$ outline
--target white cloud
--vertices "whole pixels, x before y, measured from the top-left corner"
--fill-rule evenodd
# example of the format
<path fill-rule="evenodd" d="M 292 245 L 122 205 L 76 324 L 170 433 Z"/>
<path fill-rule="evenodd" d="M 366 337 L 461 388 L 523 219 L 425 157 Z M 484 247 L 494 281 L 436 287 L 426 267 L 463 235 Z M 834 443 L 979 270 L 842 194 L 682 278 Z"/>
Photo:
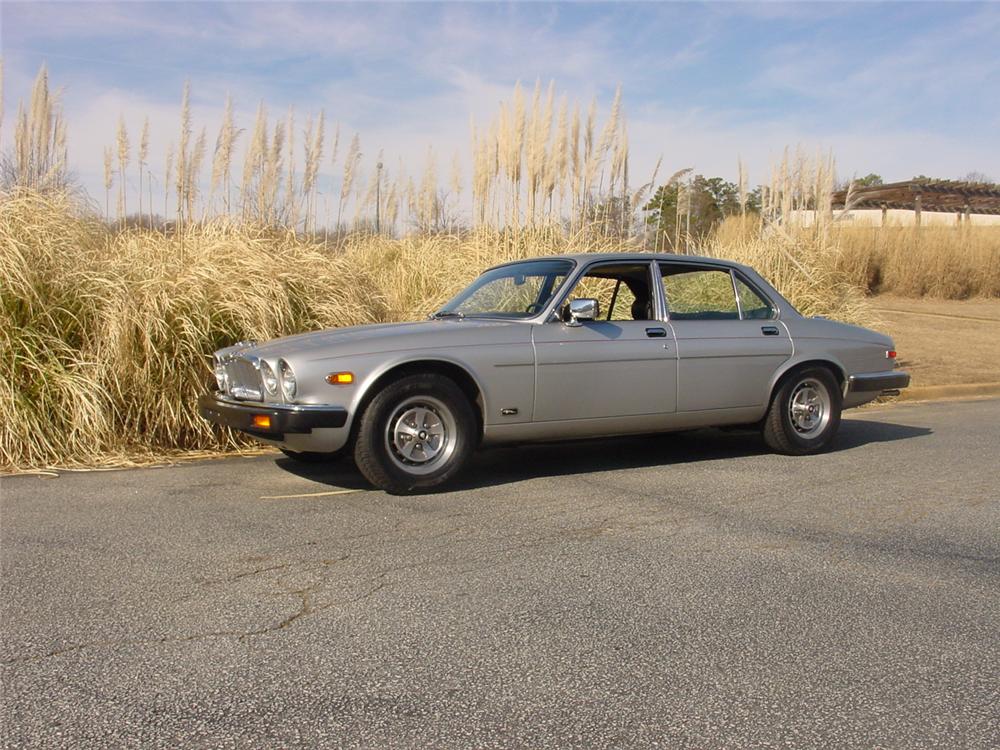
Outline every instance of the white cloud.
<path fill-rule="evenodd" d="M 797 34 L 756 61 L 759 69 L 731 71 L 718 59 L 728 51 L 719 34 L 751 22 L 810 24 L 833 22 L 854 12 L 842 6 L 712 5 L 694 12 L 683 6 L 587 6 L 583 15 L 572 5 L 504 5 L 84 4 L 29 5 L 7 2 L 2 7 L 5 43 L 16 51 L 7 60 L 5 124 L 11 123 L 16 98 L 28 94 L 34 61 L 48 55 L 68 86 L 65 97 L 72 161 L 92 194 L 101 196 L 102 149 L 113 142 L 118 114 L 123 114 L 136 141 L 144 116 L 149 115 L 153 134 L 151 167 L 161 175 L 166 144 L 177 137 L 182 80 L 192 78 L 196 126 L 206 125 L 213 144 L 226 92 L 233 94 L 241 127 L 250 129 L 258 99 L 267 99 L 274 118 L 294 104 L 300 134 L 307 115 L 325 109 L 329 123 L 341 122 L 342 154 L 354 130 L 360 131 L 366 159 L 384 148 L 387 166 L 402 158 L 411 172 L 422 170 L 428 144 L 433 146 L 443 175 L 454 151 L 469 155 L 469 117 L 487 123 L 519 78 L 529 91 L 537 78 L 552 80 L 584 107 L 595 94 L 606 108 L 615 85 L 622 81 L 633 152 L 632 175 L 644 180 L 662 153 L 665 174 L 683 166 L 733 179 L 740 155 L 760 182 L 786 145 L 835 150 L 841 174 L 875 171 L 892 180 L 920 173 L 956 176 L 975 169 L 1000 178 L 1000 158 L 992 135 L 1000 124 L 1000 108 L 992 95 L 1000 68 L 1000 56 L 982 55 L 983 44 L 1000 33 L 1000 11 L 985 7 L 856 57 L 848 39 Z M 980 107 L 979 121 L 967 124 L 957 117 L 951 131 L 926 124 L 958 97 Z M 692 104 L 676 93 L 691 74 L 707 81 Z M 768 111 L 747 104 L 755 99 L 774 103 Z"/>

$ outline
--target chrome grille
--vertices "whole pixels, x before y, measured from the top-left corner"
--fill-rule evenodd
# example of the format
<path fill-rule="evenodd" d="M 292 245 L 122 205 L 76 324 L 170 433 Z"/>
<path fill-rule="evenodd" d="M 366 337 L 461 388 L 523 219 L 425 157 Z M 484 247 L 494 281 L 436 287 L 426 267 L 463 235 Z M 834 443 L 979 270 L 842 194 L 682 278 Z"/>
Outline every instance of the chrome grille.
<path fill-rule="evenodd" d="M 241 357 L 237 357 L 227 361 L 224 365 L 227 384 L 227 393 L 234 398 L 241 400 L 262 401 L 262 395 L 261 382 L 259 372 L 253 362 Z"/>

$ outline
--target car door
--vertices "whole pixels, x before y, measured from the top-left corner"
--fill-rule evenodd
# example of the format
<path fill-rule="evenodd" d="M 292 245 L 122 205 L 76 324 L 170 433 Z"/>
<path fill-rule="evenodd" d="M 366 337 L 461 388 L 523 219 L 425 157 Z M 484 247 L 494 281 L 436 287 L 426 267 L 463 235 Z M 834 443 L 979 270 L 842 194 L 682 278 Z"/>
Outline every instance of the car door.
<path fill-rule="evenodd" d="M 533 421 L 592 419 L 673 413 L 676 405 L 676 351 L 667 324 L 658 318 L 652 263 L 631 261 L 594 264 L 589 267 L 566 300 L 585 297 L 598 299 L 600 306 L 597 320 L 583 322 L 576 326 L 555 320 L 533 327 L 536 367 L 536 380 Z"/>
<path fill-rule="evenodd" d="M 792 342 L 784 325 L 776 319 L 777 310 L 771 302 L 730 267 L 666 261 L 659 264 L 671 329 L 677 345 L 678 373 L 677 412 L 766 406 L 772 377 L 777 370 L 792 354 Z"/>

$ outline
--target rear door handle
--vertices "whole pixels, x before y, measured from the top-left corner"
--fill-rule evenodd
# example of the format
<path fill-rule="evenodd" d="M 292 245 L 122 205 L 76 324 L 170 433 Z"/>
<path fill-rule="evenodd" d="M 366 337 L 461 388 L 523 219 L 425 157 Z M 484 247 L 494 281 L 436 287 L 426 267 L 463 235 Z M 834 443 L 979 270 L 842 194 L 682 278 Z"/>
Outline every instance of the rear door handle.
<path fill-rule="evenodd" d="M 659 327 L 654 327 L 650 328 L 646 328 L 645 330 L 647 337 L 655 338 L 666 337 L 666 329 Z"/>
<path fill-rule="evenodd" d="M 775 336 L 779 335 L 779 329 L 775 326 L 762 326 L 761 329 L 763 335 L 768 336 Z"/>

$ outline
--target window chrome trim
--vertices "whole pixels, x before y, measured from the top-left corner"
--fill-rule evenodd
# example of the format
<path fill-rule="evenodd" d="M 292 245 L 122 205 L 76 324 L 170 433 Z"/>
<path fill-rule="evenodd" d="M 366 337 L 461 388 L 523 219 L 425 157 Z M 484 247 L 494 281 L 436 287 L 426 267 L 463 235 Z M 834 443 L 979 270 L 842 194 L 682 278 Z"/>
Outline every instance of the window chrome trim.
<path fill-rule="evenodd" d="M 657 308 L 656 313 L 658 321 L 669 323 L 669 310 L 666 298 L 665 290 L 665 286 L 663 282 L 663 276 L 660 267 L 661 260 L 653 260 L 651 272 L 656 289 L 655 295 Z"/>
<path fill-rule="evenodd" d="M 730 279 L 733 291 L 737 309 L 739 320 L 745 320 L 743 313 L 739 292 L 736 282 L 735 268 L 730 268 Z"/>
<path fill-rule="evenodd" d="M 657 284 L 657 270 L 656 265 L 659 261 L 655 258 L 648 259 L 608 259 L 607 257 L 585 263 L 580 263 L 578 271 L 574 276 L 568 277 L 564 285 L 564 291 L 555 297 L 556 301 L 542 322 L 563 322 L 557 311 L 568 298 L 580 281 L 591 269 L 608 265 L 646 265 L 654 306 L 654 320 L 660 322 L 668 322 L 664 316 L 666 306 L 661 306 L 658 298 L 662 293 L 662 282 Z M 641 321 L 602 321 L 606 322 L 643 322 Z M 659 296 L 655 287 L 659 287 Z"/>
<path fill-rule="evenodd" d="M 771 297 L 762 291 L 758 285 L 754 283 L 743 274 L 734 266 L 731 270 L 735 278 L 743 283 L 760 297 L 771 309 L 772 315 L 768 320 L 779 320 L 781 313 L 780 306 L 776 305 Z M 738 293 L 737 294 L 737 300 L 739 305 L 741 305 Z"/>
<path fill-rule="evenodd" d="M 735 282 L 738 279 L 753 291 L 771 308 L 772 316 L 766 320 L 781 320 L 781 309 L 768 294 L 762 291 L 758 285 L 746 277 L 737 266 L 724 263 L 714 263 L 699 261 L 690 261 L 659 258 L 654 261 L 657 265 L 692 266 L 708 270 L 727 271 L 731 277 L 735 296 L 740 317 L 739 321 L 750 320 L 743 317 L 742 306 Z M 663 296 L 665 316 L 663 320 L 670 321 L 669 304 L 666 297 L 663 273 L 659 273 L 660 285 Z"/>

